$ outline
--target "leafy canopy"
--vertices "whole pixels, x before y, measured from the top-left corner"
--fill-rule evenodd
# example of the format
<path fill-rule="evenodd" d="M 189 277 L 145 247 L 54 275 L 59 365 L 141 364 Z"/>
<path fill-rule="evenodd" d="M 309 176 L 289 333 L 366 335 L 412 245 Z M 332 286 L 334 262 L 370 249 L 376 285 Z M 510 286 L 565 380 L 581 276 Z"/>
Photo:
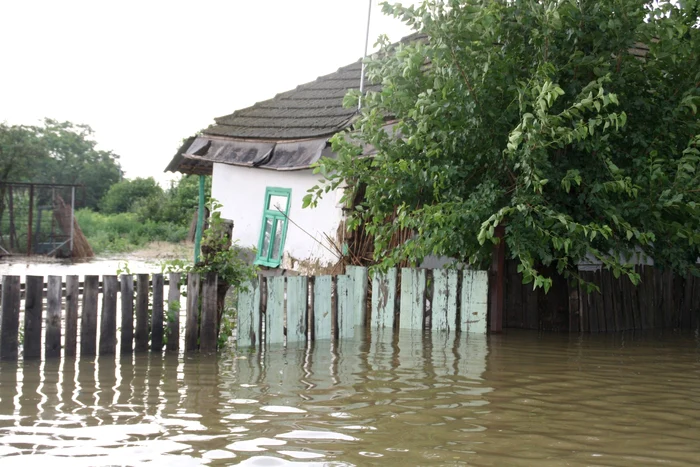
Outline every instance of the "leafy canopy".
<path fill-rule="evenodd" d="M 358 187 L 366 186 L 366 195 L 350 214 L 349 227 L 363 226 L 375 239 L 375 260 L 387 267 L 405 259 L 418 264 L 425 255 L 445 255 L 480 266 L 489 261 L 498 226 L 504 226 L 509 255 L 518 261 L 525 280 L 548 289 L 552 281 L 541 273 L 543 265 L 576 278 L 576 263 L 595 256 L 617 276 L 627 274 L 635 283 L 639 278 L 627 261 L 632 254 L 642 252 L 659 264 L 682 273 L 697 272 L 696 260 L 700 254 L 700 119 L 700 38 L 698 1 L 660 1 L 620 0 L 602 2 L 589 0 L 529 1 L 428 0 L 417 6 L 383 5 L 384 12 L 401 19 L 425 36 L 393 46 L 382 40 L 383 51 L 367 61 L 368 80 L 382 87 L 362 97 L 362 110 L 351 132 L 335 136 L 332 143 L 338 158 L 321 160 L 316 170 L 325 177 L 324 183 L 311 190 L 304 202 L 312 205 L 325 193 L 346 183 L 345 202 L 353 198 Z M 397 248 L 389 248 L 391 238 L 399 229 L 411 229 L 415 237 Z M 372 158 L 357 158 L 369 144 L 377 150 Z M 345 104 L 357 106 L 359 92 L 348 94 Z"/>

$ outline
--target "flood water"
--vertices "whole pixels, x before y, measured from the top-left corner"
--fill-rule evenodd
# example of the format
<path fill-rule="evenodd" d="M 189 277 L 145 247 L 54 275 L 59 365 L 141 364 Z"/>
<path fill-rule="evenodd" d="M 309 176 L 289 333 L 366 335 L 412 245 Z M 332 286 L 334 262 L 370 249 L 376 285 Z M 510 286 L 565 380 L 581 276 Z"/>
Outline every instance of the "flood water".
<path fill-rule="evenodd" d="M 319 341 L 311 348 L 229 352 L 217 356 L 154 355 L 0 364 L 0 466 L 197 465 L 371 465 L 394 466 L 434 465 L 519 466 L 604 465 L 608 466 L 667 465 L 697 465 L 700 458 L 700 343 L 697 336 L 680 334 L 571 336 L 510 331 L 500 336 L 451 336 L 402 333 L 396 338 L 387 335 L 343 341 L 336 347 Z"/>

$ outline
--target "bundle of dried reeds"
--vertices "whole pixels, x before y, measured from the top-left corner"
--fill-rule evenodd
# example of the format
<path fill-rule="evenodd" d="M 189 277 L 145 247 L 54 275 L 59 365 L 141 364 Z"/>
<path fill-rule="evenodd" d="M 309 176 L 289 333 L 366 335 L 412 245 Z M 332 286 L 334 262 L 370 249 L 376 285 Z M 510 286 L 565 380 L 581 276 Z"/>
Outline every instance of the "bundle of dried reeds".
<path fill-rule="evenodd" d="M 72 259 L 81 259 L 94 257 L 94 253 L 87 239 L 80 228 L 77 221 L 71 214 L 71 206 L 67 205 L 59 195 L 55 195 L 54 200 L 54 218 L 65 235 L 70 235 L 71 227 L 71 218 L 73 217 L 73 238 Z"/>

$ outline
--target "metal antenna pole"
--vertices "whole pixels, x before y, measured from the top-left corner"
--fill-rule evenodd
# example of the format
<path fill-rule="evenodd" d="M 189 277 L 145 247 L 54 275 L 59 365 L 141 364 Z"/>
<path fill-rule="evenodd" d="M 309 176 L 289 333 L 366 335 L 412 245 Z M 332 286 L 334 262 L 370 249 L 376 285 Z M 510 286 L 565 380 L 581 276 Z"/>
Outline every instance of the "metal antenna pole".
<path fill-rule="evenodd" d="M 365 65 L 364 61 L 367 56 L 369 38 L 370 26 L 371 14 L 372 0 L 369 0 L 368 13 L 367 19 L 366 34 L 364 51 L 362 67 L 361 71 L 360 90 L 360 97 L 358 103 L 358 110 L 362 109 L 361 108 L 362 102 L 362 98 L 364 91 L 365 69 Z"/>

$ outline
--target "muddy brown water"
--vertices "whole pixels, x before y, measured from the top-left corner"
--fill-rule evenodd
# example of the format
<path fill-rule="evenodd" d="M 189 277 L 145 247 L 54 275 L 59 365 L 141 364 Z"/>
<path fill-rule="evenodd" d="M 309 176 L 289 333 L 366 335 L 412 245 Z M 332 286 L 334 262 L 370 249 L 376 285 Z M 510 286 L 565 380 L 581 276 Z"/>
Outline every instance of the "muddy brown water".
<path fill-rule="evenodd" d="M 677 333 L 575 336 L 509 331 L 499 336 L 450 336 L 401 333 L 396 339 L 384 334 L 344 341 L 335 347 L 321 341 L 310 348 L 228 352 L 218 356 L 146 355 L 99 359 L 0 363 L 0 466 L 194 465 L 358 465 L 406 466 L 421 465 L 529 466 L 594 465 L 616 466 L 700 464 L 700 341 L 697 336 Z"/>

